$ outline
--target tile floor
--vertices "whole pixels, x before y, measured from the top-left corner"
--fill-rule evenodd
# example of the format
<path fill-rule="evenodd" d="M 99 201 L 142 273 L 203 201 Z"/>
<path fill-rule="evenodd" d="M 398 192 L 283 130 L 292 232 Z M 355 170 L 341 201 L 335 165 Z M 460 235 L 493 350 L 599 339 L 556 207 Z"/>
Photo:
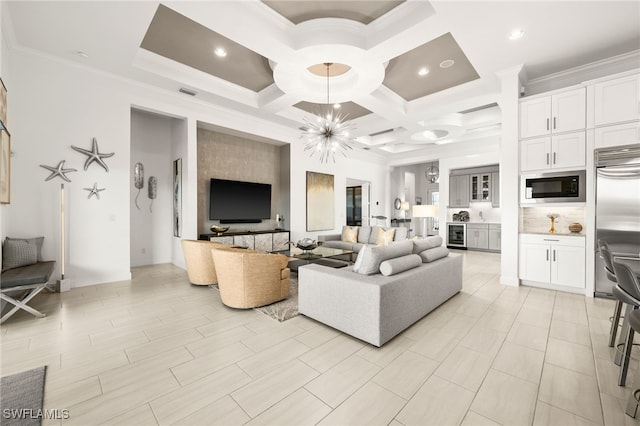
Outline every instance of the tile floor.
<path fill-rule="evenodd" d="M 594 424 L 621 425 L 638 423 L 623 413 L 628 393 L 636 382 L 639 356 L 635 354 L 627 388 L 616 386 L 617 368 L 611 361 L 613 351 L 606 346 L 612 302 L 529 287 L 512 288 L 498 284 L 500 255 L 468 251 L 465 255 L 464 290 L 380 349 L 371 346 L 304 317 L 279 323 L 253 310 L 240 311 L 224 308 L 215 289 L 188 285 L 185 272 L 171 264 L 134 268 L 132 281 L 81 288 L 62 294 L 40 294 L 35 304 L 49 315 L 41 320 L 19 313 L 0 328 L 2 348 L 1 371 L 2 376 L 47 364 L 45 408 L 69 410 L 69 420 L 46 421 L 42 424 L 185 425 L 240 425 L 367 424 L 396 425 L 547 425 Z"/>

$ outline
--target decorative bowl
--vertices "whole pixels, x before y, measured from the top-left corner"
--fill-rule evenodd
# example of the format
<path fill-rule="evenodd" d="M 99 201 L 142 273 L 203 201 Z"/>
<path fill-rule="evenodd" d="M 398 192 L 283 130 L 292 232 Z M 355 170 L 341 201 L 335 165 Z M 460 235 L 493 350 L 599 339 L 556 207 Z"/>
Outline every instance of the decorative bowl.
<path fill-rule="evenodd" d="M 217 225 L 212 225 L 210 228 L 212 232 L 218 234 L 216 235 L 220 235 L 229 230 L 229 227 L 225 227 Z"/>
<path fill-rule="evenodd" d="M 577 222 L 573 222 L 575 223 L 571 223 L 568 228 L 569 228 L 570 232 L 575 233 L 579 233 L 581 232 L 583 228 L 581 224 Z"/>
<path fill-rule="evenodd" d="M 306 238 L 302 240 L 300 240 L 296 243 L 296 247 L 302 250 L 309 251 L 314 249 L 318 247 L 318 245 L 316 241 L 311 239 Z"/>

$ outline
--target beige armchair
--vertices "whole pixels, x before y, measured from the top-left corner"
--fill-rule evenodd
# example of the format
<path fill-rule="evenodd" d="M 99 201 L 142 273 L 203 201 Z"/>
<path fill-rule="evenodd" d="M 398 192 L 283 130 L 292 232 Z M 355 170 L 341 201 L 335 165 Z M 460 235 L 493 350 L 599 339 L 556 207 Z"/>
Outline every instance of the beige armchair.
<path fill-rule="evenodd" d="M 222 302 L 229 307 L 238 308 L 251 308 L 266 305 L 286 298 L 289 294 L 289 275 L 290 271 L 287 267 L 288 260 L 286 256 L 278 254 L 259 253 L 252 250 L 242 249 L 220 245 L 211 250 L 211 256 L 215 265 Z"/>
<path fill-rule="evenodd" d="M 211 255 L 211 251 L 213 247 L 223 245 L 220 243 L 201 240 L 190 240 L 184 239 L 181 240 L 189 281 L 195 285 L 209 285 L 218 283 L 217 275 Z"/>

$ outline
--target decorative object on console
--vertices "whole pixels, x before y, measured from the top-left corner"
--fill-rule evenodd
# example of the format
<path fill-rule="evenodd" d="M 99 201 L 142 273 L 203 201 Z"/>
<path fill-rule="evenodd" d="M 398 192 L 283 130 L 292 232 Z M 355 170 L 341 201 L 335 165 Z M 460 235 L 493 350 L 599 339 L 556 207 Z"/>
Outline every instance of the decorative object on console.
<path fill-rule="evenodd" d="M 84 170 L 86 171 L 91 164 L 95 162 L 104 168 L 106 172 L 109 172 L 108 166 L 106 164 L 102 159 L 112 157 L 116 153 L 100 153 L 99 150 L 97 141 L 95 137 L 92 140 L 92 149 L 88 150 L 84 149 L 71 145 L 71 148 L 76 151 L 88 156 L 87 160 L 85 161 Z"/>
<path fill-rule="evenodd" d="M 318 231 L 334 229 L 335 222 L 334 177 L 333 175 L 307 171 L 306 175 L 307 205 L 307 220 L 306 231 Z"/>
<path fill-rule="evenodd" d="M 304 124 L 301 139 L 306 139 L 305 151 L 310 151 L 310 157 L 319 152 L 321 162 L 326 163 L 330 157 L 335 163 L 335 155 L 338 151 L 346 158 L 346 150 L 351 150 L 352 137 L 350 137 L 349 130 L 353 130 L 354 126 L 352 122 L 346 122 L 346 117 L 332 111 L 329 96 L 329 86 L 330 68 L 334 63 L 323 63 L 326 67 L 327 95 L 326 113 L 320 112 L 312 118 L 303 118 Z"/>
<path fill-rule="evenodd" d="M 66 160 L 61 160 L 56 167 L 53 167 L 44 165 L 40 165 L 40 167 L 44 168 L 52 172 L 44 181 L 48 181 L 56 177 L 60 177 L 67 182 L 72 182 L 65 174 L 71 172 L 75 172 L 78 170 L 71 168 L 65 169 L 64 164 Z"/>
<path fill-rule="evenodd" d="M 559 218 L 559 214 L 555 213 L 548 213 L 547 216 L 550 220 L 551 224 L 551 226 L 549 230 L 549 233 L 554 233 L 556 232 L 555 225 L 555 221 Z"/>
<path fill-rule="evenodd" d="M 284 228 L 284 217 L 279 214 L 276 214 L 276 220 L 275 218 L 276 223 L 276 227 L 275 230 L 283 230 Z"/>
<path fill-rule="evenodd" d="M 103 191 L 107 188 L 98 188 L 97 183 L 98 182 L 95 182 L 92 188 L 82 188 L 85 190 L 90 191 L 88 197 L 86 198 L 90 199 L 90 198 L 95 195 L 98 200 L 100 200 L 100 197 L 99 192 Z"/>
<path fill-rule="evenodd" d="M 212 225 L 210 228 L 210 230 L 218 236 L 220 236 L 224 233 L 229 230 L 229 227 L 225 227 L 217 225 Z"/>
<path fill-rule="evenodd" d="M 0 141 L 1 145 L 0 156 L 0 203 L 5 204 L 10 204 L 10 195 L 11 159 L 11 150 L 10 135 L 3 122 L 0 121 Z"/>
<path fill-rule="evenodd" d="M 432 163 L 431 163 L 429 167 L 427 168 L 425 172 L 425 176 L 426 180 L 430 183 L 435 183 L 438 181 L 439 177 L 439 168 Z"/>
<path fill-rule="evenodd" d="M 569 228 L 570 232 L 575 233 L 579 233 L 581 232 L 583 228 L 581 224 L 577 222 L 574 222 L 570 224 L 568 228 Z"/>
<path fill-rule="evenodd" d="M 157 179 L 155 176 L 151 176 L 150 178 L 149 176 L 148 187 L 148 195 L 149 199 L 151 199 L 150 207 L 149 207 L 151 214 L 152 212 L 153 201 L 157 196 Z"/>
<path fill-rule="evenodd" d="M 428 234 L 428 229 L 426 219 L 429 218 L 433 218 L 438 217 L 438 207 L 435 205 L 414 205 L 412 211 L 412 216 L 415 218 L 423 218 L 423 235 L 425 238 Z"/>
<path fill-rule="evenodd" d="M 134 167 L 134 185 L 138 190 L 135 200 L 135 204 L 139 211 L 140 209 L 138 202 L 138 198 L 141 190 L 144 186 L 144 168 L 143 164 L 138 162 Z"/>
<path fill-rule="evenodd" d="M 173 221 L 174 237 L 181 237 L 182 223 L 182 162 L 181 157 L 173 161 Z"/>
<path fill-rule="evenodd" d="M 401 210 L 403 215 L 403 219 L 406 219 L 407 215 L 407 213 L 410 209 L 410 203 L 407 201 L 403 201 L 401 204 Z"/>

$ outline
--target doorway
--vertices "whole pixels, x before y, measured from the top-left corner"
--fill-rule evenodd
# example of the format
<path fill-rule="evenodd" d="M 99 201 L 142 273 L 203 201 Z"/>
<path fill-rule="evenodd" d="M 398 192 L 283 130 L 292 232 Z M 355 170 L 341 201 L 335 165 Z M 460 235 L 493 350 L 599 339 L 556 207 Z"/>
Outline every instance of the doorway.
<path fill-rule="evenodd" d="M 353 186 L 346 188 L 346 222 L 347 226 L 362 226 L 362 186 Z"/>

